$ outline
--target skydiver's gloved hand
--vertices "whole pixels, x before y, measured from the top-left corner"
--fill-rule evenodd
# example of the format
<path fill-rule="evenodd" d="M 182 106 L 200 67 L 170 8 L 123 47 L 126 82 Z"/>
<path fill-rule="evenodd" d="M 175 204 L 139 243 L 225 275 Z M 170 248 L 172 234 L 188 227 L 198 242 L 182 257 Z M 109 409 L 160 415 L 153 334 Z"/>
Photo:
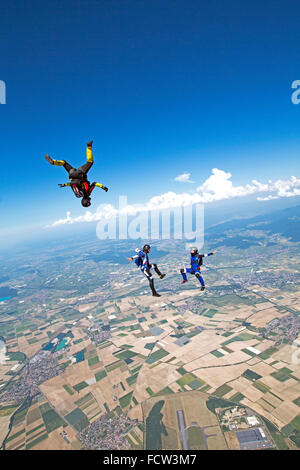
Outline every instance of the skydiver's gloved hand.
<path fill-rule="evenodd" d="M 58 184 L 59 188 L 60 186 L 61 188 L 67 186 L 64 184 Z"/>
<path fill-rule="evenodd" d="M 52 158 L 47 154 L 46 153 L 45 158 L 51 165 L 54 165 L 54 162 Z"/>
<path fill-rule="evenodd" d="M 132 261 L 134 259 L 131 257 L 126 259 L 129 261 Z"/>
<path fill-rule="evenodd" d="M 104 186 L 102 188 L 106 193 L 108 190 L 108 188 Z"/>
<path fill-rule="evenodd" d="M 93 141 L 92 139 L 91 142 L 90 140 L 87 144 L 86 143 L 87 147 L 92 147 Z"/>

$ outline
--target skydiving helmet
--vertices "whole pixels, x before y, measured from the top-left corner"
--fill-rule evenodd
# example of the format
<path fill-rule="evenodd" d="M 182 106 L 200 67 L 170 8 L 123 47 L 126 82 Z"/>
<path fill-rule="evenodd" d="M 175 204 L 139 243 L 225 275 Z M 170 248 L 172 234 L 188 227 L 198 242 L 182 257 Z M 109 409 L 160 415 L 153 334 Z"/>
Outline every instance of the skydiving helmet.
<path fill-rule="evenodd" d="M 81 202 L 82 206 L 85 207 L 89 207 L 91 205 L 91 201 L 90 198 L 83 198 Z"/>

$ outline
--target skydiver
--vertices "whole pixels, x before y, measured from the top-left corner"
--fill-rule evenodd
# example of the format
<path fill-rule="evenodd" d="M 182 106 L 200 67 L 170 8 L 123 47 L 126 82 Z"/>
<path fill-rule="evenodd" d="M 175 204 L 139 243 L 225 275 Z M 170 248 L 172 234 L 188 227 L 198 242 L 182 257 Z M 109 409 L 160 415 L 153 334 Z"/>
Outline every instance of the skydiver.
<path fill-rule="evenodd" d="M 89 207 L 91 204 L 91 194 L 93 190 L 96 186 L 101 188 L 107 192 L 108 188 L 101 184 L 96 182 L 90 183 L 87 178 L 87 175 L 94 162 L 93 157 L 92 147 L 93 141 L 91 141 L 86 144 L 87 145 L 86 152 L 87 162 L 83 165 L 77 169 L 73 168 L 69 163 L 64 160 L 58 160 L 52 159 L 49 155 L 45 154 L 45 158 L 51 165 L 62 166 L 65 168 L 69 175 L 70 183 L 59 184 L 60 187 L 64 187 L 69 186 L 71 187 L 76 197 L 82 198 L 81 203 L 83 207 Z"/>
<path fill-rule="evenodd" d="M 184 284 L 189 281 L 187 279 L 186 273 L 189 273 L 196 276 L 199 281 L 201 285 L 201 291 L 205 291 L 205 283 L 201 275 L 201 272 L 200 267 L 203 263 L 203 259 L 204 257 L 213 255 L 216 251 L 205 254 L 199 254 L 198 251 L 197 247 L 191 247 L 190 251 L 191 257 L 191 267 L 185 269 L 181 269 L 180 272 L 182 276 L 183 279 L 182 284 Z"/>
<path fill-rule="evenodd" d="M 154 282 L 151 271 L 152 265 L 149 261 L 149 253 L 151 249 L 150 245 L 146 244 L 141 251 L 139 248 L 135 250 L 137 254 L 127 259 L 129 261 L 135 260 L 136 265 L 140 268 L 141 272 L 145 275 L 149 282 L 150 288 L 152 292 L 152 296 L 158 297 L 162 296 L 156 291 L 154 286 Z M 162 279 L 166 276 L 161 273 L 156 264 L 153 264 L 154 269 L 158 276 Z"/>

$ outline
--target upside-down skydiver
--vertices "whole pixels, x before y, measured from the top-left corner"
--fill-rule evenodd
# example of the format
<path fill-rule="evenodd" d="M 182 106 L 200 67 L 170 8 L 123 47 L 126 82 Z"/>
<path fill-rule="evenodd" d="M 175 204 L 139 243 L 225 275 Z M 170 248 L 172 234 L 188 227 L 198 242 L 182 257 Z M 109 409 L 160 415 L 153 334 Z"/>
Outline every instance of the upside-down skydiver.
<path fill-rule="evenodd" d="M 145 275 L 149 282 L 150 287 L 152 292 L 152 295 L 156 297 L 160 297 L 160 294 L 155 290 L 153 277 L 151 272 L 152 264 L 150 264 L 148 255 L 151 249 L 150 245 L 144 245 L 143 250 L 137 249 L 135 250 L 137 254 L 127 259 L 129 261 L 135 260 L 136 265 L 140 268 L 141 272 Z M 163 279 L 166 275 L 161 273 L 156 264 L 153 264 L 154 269 L 158 276 Z"/>
<path fill-rule="evenodd" d="M 201 290 L 204 291 L 205 287 L 205 283 L 201 275 L 201 272 L 200 267 L 203 263 L 203 259 L 204 257 L 213 255 L 216 251 L 205 254 L 200 254 L 199 255 L 198 250 L 195 246 L 190 249 L 191 259 L 191 266 L 187 268 L 179 270 L 183 279 L 182 284 L 188 282 L 187 278 L 186 273 L 189 273 L 196 276 L 199 281 L 201 285 Z"/>
<path fill-rule="evenodd" d="M 93 141 L 87 142 L 86 154 L 87 162 L 83 165 L 77 169 L 73 168 L 67 161 L 63 160 L 58 160 L 52 159 L 49 155 L 45 154 L 45 159 L 52 165 L 63 166 L 68 173 L 70 181 L 69 183 L 59 184 L 60 187 L 64 187 L 69 186 L 71 187 L 76 197 L 82 198 L 81 205 L 88 208 L 91 204 L 91 194 L 93 190 L 96 186 L 101 188 L 107 192 L 108 188 L 101 184 L 96 182 L 90 183 L 87 178 L 87 175 L 94 162 L 93 157 L 92 147 Z"/>

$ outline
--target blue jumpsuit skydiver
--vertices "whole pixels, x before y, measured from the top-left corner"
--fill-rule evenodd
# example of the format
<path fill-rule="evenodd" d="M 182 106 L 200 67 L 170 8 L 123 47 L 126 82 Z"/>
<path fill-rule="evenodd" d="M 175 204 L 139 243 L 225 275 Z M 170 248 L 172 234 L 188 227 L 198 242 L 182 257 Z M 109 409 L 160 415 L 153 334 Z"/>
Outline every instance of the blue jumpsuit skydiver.
<path fill-rule="evenodd" d="M 182 276 L 183 280 L 182 284 L 186 283 L 187 282 L 187 278 L 186 273 L 189 273 L 196 276 L 199 281 L 201 285 L 201 290 L 205 290 L 205 284 L 204 280 L 201 275 L 201 272 L 200 267 L 203 263 L 203 259 L 204 257 L 213 255 L 216 252 L 212 252 L 205 254 L 199 254 L 197 248 L 191 248 L 191 267 L 189 267 L 185 269 L 181 269 L 180 272 Z"/>
<path fill-rule="evenodd" d="M 143 250 L 137 249 L 135 250 L 137 254 L 130 258 L 126 258 L 130 261 L 135 260 L 136 265 L 140 268 L 141 272 L 145 275 L 149 282 L 150 287 L 153 296 L 160 297 L 160 294 L 158 294 L 154 287 L 154 282 L 151 271 L 150 271 L 153 265 L 155 271 L 162 280 L 166 275 L 161 273 L 156 264 L 151 265 L 148 254 L 150 251 L 150 245 L 144 245 Z"/>

